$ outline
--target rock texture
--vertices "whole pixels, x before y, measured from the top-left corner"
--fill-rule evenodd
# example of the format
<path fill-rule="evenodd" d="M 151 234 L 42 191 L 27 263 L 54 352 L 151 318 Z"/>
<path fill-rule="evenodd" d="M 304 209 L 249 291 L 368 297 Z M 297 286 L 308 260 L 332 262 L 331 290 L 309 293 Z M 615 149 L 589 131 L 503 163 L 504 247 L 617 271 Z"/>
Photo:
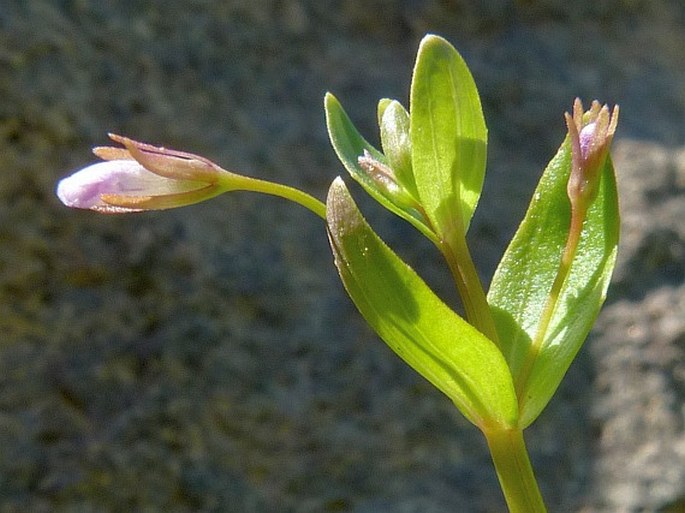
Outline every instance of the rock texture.
<path fill-rule="evenodd" d="M 53 194 L 56 179 L 91 160 L 89 147 L 105 144 L 107 130 L 204 155 L 231 169 L 301 187 L 322 198 L 332 178 L 343 172 L 328 144 L 322 114 L 323 92 L 333 90 L 370 140 L 376 140 L 375 105 L 379 97 L 406 99 L 416 45 L 426 31 L 445 35 L 464 55 L 479 85 L 491 134 L 489 175 L 471 234 L 475 257 L 487 281 L 524 210 L 538 176 L 565 134 L 562 115 L 576 97 L 621 103 L 621 121 L 615 149 L 624 216 L 624 234 L 615 283 L 597 326 L 547 411 L 528 431 L 529 447 L 550 512 L 680 512 L 685 509 L 685 147 L 685 8 L 680 0 L 544 0 L 473 2 L 458 0 L 230 0 L 123 0 L 118 2 L 5 0 L 0 8 L 0 492 L 0 512 L 224 512 L 485 513 L 505 510 L 482 438 L 438 392 L 407 368 L 363 325 L 335 275 L 321 222 L 303 210 L 273 198 L 238 193 L 183 210 L 111 218 L 62 208 Z M 456 299 L 439 256 L 409 227 L 383 212 L 357 190 L 355 194 L 374 227 L 450 302 Z"/>

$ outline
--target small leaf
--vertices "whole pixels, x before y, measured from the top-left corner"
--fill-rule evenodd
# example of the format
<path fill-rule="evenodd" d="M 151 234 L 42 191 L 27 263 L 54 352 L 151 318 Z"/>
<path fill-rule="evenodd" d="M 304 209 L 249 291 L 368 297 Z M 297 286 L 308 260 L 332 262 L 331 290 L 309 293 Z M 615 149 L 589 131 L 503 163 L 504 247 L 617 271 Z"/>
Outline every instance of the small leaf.
<path fill-rule="evenodd" d="M 419 198 L 412 172 L 412 152 L 410 134 L 410 119 L 409 114 L 399 102 L 393 100 L 385 106 L 379 125 L 380 127 L 381 141 L 384 153 L 400 184 L 415 198 Z"/>
<path fill-rule="evenodd" d="M 361 136 L 338 101 L 330 92 L 325 95 L 325 109 L 327 126 L 330 140 L 338 157 L 351 176 L 364 188 L 366 192 L 387 209 L 409 222 L 432 241 L 437 242 L 436 236 L 430 227 L 427 219 L 417 208 L 413 208 L 402 202 L 400 197 L 393 196 L 388 190 L 379 185 L 379 181 L 372 178 L 367 170 L 359 162 L 359 157 L 363 157 L 366 150 L 371 157 L 383 165 L 388 166 L 388 162 L 384 155 L 376 149 Z"/>
<path fill-rule="evenodd" d="M 337 178 L 329 190 L 327 205 L 329 237 L 336 264 L 345 288 L 361 313 L 382 339 L 406 362 L 450 398 L 470 421 L 482 428 L 490 426 L 510 427 L 516 424 L 517 404 L 509 370 L 500 352 L 493 343 L 454 312 L 437 297 L 417 274 L 384 244 L 362 217 L 341 179 Z"/>
<path fill-rule="evenodd" d="M 619 215 L 615 178 L 611 159 L 607 158 L 603 168 L 597 196 L 588 210 L 580 240 L 569 274 L 562 286 L 557 304 L 528 377 L 521 382 L 522 371 L 558 270 L 570 223 L 570 205 L 566 190 L 571 167 L 571 147 L 567 138 L 544 172 L 524 219 L 505 253 L 493 278 L 488 297 L 498 330 L 501 344 L 519 391 L 522 429 L 534 421 L 550 400 L 590 330 L 604 301 L 616 258 L 619 230 Z"/>
<path fill-rule="evenodd" d="M 380 127 L 382 123 L 382 119 L 386 109 L 394 100 L 387 98 L 383 98 L 379 100 L 377 108 L 377 121 Z"/>
<path fill-rule="evenodd" d="M 485 170 L 486 156 L 487 131 L 476 86 L 467 66 L 459 54 L 445 39 L 429 34 L 421 42 L 412 80 L 410 106 L 413 173 L 421 202 L 430 220 L 442 235 L 453 233 L 466 233 L 481 192 Z"/>

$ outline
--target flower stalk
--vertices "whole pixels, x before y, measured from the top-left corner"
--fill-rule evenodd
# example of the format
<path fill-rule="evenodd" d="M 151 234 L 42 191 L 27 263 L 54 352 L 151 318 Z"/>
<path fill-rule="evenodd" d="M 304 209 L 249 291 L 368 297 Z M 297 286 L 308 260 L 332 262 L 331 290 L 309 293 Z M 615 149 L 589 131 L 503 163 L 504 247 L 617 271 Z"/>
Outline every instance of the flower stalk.
<path fill-rule="evenodd" d="M 228 171 L 207 159 L 194 154 L 154 146 L 110 133 L 111 140 L 119 143 L 124 147 L 95 147 L 92 152 L 103 161 L 88 166 L 61 180 L 57 187 L 57 196 L 65 205 L 75 208 L 88 209 L 107 214 L 120 214 L 181 207 L 204 201 L 226 192 L 240 190 L 259 192 L 277 196 L 296 202 L 325 220 L 325 204 L 308 194 L 288 186 L 248 177 Z"/>

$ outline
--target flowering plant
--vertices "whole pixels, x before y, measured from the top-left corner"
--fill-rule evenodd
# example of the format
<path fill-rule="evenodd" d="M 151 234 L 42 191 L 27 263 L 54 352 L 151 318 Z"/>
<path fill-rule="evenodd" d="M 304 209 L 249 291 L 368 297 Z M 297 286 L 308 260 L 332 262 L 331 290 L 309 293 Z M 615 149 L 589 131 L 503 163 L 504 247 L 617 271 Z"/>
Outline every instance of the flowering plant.
<path fill-rule="evenodd" d="M 248 190 L 280 196 L 305 206 L 324 220 L 333 255 L 342 283 L 358 309 L 375 331 L 400 357 L 446 395 L 485 436 L 506 501 L 511 512 L 541 512 L 546 510 L 524 444 L 523 431 L 542 413 L 584 341 L 604 301 L 615 262 L 619 229 L 617 191 L 609 150 L 619 115 L 594 101 L 587 113 L 578 99 L 566 118 L 568 135 L 542 175 L 524 218 L 503 256 L 486 295 L 465 238 L 482 190 L 486 163 L 487 131 L 476 86 L 466 64 L 446 40 L 429 34 L 421 42 L 412 79 L 409 111 L 396 100 L 383 99 L 378 104 L 381 150 L 365 141 L 332 93 L 325 97 L 326 121 L 331 143 L 347 172 L 379 203 L 414 226 L 436 246 L 448 265 L 464 305 L 465 319 L 440 299 L 418 275 L 387 246 L 365 221 L 340 176 L 332 181 L 325 204 L 297 189 L 232 173 L 199 156 L 143 144 L 124 137 L 110 136 L 124 148 L 95 148 L 95 153 L 105 161 L 90 166 L 61 181 L 56 192 L 65 205 L 108 213 L 124 213 L 184 206 L 233 190 Z"/>

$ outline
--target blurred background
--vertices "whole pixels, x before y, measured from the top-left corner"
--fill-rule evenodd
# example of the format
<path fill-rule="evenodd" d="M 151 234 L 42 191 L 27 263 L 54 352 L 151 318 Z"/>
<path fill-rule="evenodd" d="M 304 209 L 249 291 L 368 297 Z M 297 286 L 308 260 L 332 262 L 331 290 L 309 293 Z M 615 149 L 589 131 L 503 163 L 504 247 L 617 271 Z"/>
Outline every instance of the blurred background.
<path fill-rule="evenodd" d="M 428 31 L 447 37 L 468 61 L 479 87 L 490 132 L 489 163 L 485 189 L 469 236 L 477 264 L 486 284 L 524 212 L 537 179 L 565 135 L 563 115 L 575 98 L 621 104 L 621 118 L 613 152 L 622 194 L 623 239 L 615 283 L 599 321 L 552 403 L 527 433 L 529 449 L 550 512 L 685 512 L 685 36 L 685 4 L 680 0 L 341 0 L 117 0 L 2 0 L 0 8 L 0 513 L 29 512 L 319 512 L 392 513 L 502 512 L 505 507 L 484 442 L 447 399 L 405 365 L 366 327 L 338 282 L 321 221 L 304 209 L 275 198 L 237 193 L 180 210 L 115 218 L 63 208 L 53 194 L 57 179 L 94 160 L 89 148 L 107 143 L 106 132 L 200 154 L 232 170 L 296 186 L 324 199 L 329 183 L 343 171 L 327 141 L 322 105 L 326 90 L 336 94 L 369 141 L 378 141 L 375 112 L 379 97 L 407 100 L 414 56 L 421 37 Z M 459 303 L 439 254 L 410 227 L 352 189 L 372 226 L 451 304 Z"/>

